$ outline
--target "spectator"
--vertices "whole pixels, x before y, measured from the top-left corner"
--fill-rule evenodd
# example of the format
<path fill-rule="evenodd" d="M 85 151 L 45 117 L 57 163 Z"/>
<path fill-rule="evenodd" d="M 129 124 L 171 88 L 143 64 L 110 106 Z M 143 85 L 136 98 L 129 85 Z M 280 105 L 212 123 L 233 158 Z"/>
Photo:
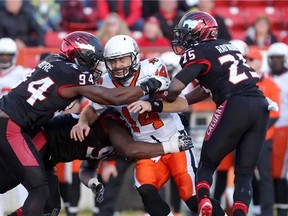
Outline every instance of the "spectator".
<path fill-rule="evenodd" d="M 127 24 L 131 31 L 143 31 L 144 21 L 142 17 L 141 4 L 142 6 L 142 0 L 133 0 L 129 1 L 117 0 L 110 1 L 112 0 L 102 0 L 108 3 L 108 11 L 109 13 L 113 12 L 118 14 Z"/>
<path fill-rule="evenodd" d="M 4 37 L 8 37 L 13 39 L 16 43 L 18 48 L 30 47 L 37 46 L 42 46 L 44 43 L 44 32 L 32 15 L 31 11 L 23 6 L 23 0 L 15 0 L 11 1 L 9 0 L 5 0 L 5 6 L 4 10 L 0 11 L 0 38 Z"/>
<path fill-rule="evenodd" d="M 217 14 L 217 10 L 215 8 L 215 4 L 214 0 L 199 0 L 196 8 L 199 10 L 206 12 L 212 15 L 215 19 L 218 24 L 219 31 L 218 32 L 218 38 L 220 39 L 231 40 L 231 36 L 228 28 L 225 22 L 225 20 L 221 15 Z"/>
<path fill-rule="evenodd" d="M 106 1 L 92 0 L 82 0 L 82 3 L 86 12 L 91 13 L 91 16 L 94 16 L 96 19 L 96 29 L 98 29 L 101 27 L 102 23 L 105 18 L 109 13 L 108 9 L 108 5 Z"/>
<path fill-rule="evenodd" d="M 147 18 L 151 16 L 152 16 L 159 11 L 159 0 L 151 0 L 147 1 L 143 1 L 142 4 L 142 17 L 146 19 Z M 177 2 L 178 6 L 178 9 L 181 11 L 185 12 L 193 6 L 197 3 L 194 4 L 194 3 L 191 4 L 186 1 L 179 1 Z"/>
<path fill-rule="evenodd" d="M 80 0 L 71 0 L 67 1 L 63 1 L 60 9 L 62 18 L 62 21 L 60 25 L 63 29 L 65 31 L 83 30 L 88 31 L 94 31 L 96 30 L 97 20 L 95 15 L 93 14 L 91 9 L 89 10 L 85 9 L 83 2 Z"/>
<path fill-rule="evenodd" d="M 127 24 L 120 18 L 118 14 L 114 13 L 110 13 L 105 19 L 103 22 L 103 24 L 99 30 L 98 29 L 97 35 L 98 37 L 104 45 L 112 36 L 114 36 L 118 34 L 123 34 L 130 35 L 131 33 Z"/>
<path fill-rule="evenodd" d="M 61 19 L 60 8 L 60 4 L 54 0 L 32 0 L 31 3 L 35 11 L 33 14 L 35 18 L 39 25 L 41 25 L 45 32 L 48 31 L 59 31 L 61 30 L 60 25 Z"/>
<path fill-rule="evenodd" d="M 163 37 L 163 34 L 160 27 L 160 23 L 156 17 L 149 17 L 146 21 L 144 25 L 144 28 L 142 36 L 137 41 L 140 48 L 145 47 L 153 47 L 153 50 L 147 52 L 144 58 L 150 58 L 159 56 L 161 54 L 160 51 L 162 50 L 154 49 L 156 47 L 169 47 L 170 49 L 170 42 L 167 38 Z"/>
<path fill-rule="evenodd" d="M 159 11 L 153 15 L 159 20 L 162 32 L 163 32 L 164 37 L 169 38 L 167 39 L 172 40 L 174 35 L 173 30 L 174 32 L 174 27 L 177 25 L 181 18 L 183 14 L 179 9 L 178 11 L 178 1 L 176 0 L 168 0 L 170 1 L 163 0 L 159 0 Z"/>
<path fill-rule="evenodd" d="M 269 46 L 274 43 L 278 41 L 277 37 L 273 34 L 271 27 L 271 23 L 269 17 L 261 14 L 257 16 L 252 26 L 248 28 L 245 39 L 245 41 L 247 44 L 248 45 L 254 45 L 260 47 L 264 47 Z"/>
<path fill-rule="evenodd" d="M 288 45 L 288 32 L 282 37 L 281 41 L 286 44 Z"/>
<path fill-rule="evenodd" d="M 157 12 L 159 11 L 159 0 L 151 0 L 149 1 L 143 1 L 142 4 L 142 16 L 145 20 L 146 19 L 151 16 L 152 16 Z"/>

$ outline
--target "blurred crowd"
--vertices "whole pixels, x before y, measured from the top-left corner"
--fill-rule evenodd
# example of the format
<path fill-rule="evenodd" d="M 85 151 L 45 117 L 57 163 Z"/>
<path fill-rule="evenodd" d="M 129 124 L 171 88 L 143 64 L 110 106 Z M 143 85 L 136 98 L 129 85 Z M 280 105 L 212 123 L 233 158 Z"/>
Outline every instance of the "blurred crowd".
<path fill-rule="evenodd" d="M 235 39 L 243 40 L 249 45 L 256 45 L 262 47 L 266 47 L 275 42 L 288 42 L 286 17 L 287 19 L 287 1 L 274 1 L 270 0 L 260 1 L 245 1 L 235 0 L 231 1 L 209 0 L 135 0 L 131 1 L 113 0 L 71 0 L 67 1 L 55 0 L 5 0 L 0 2 L 0 38 L 7 37 L 14 39 L 16 41 L 18 48 L 44 46 L 51 46 L 48 42 L 50 33 L 62 32 L 67 33 L 77 30 L 89 31 L 94 33 L 105 43 L 112 36 L 116 34 L 129 34 L 139 42 L 139 47 L 169 46 L 173 35 L 173 29 L 185 12 L 192 10 L 199 10 L 207 12 L 213 15 L 217 21 L 219 26 L 219 38 L 228 40 Z"/>

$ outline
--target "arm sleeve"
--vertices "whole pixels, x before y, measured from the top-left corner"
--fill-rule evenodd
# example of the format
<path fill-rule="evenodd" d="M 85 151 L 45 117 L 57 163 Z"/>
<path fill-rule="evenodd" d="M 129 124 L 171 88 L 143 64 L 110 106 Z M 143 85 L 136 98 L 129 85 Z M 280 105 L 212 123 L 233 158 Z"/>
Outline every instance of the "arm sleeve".
<path fill-rule="evenodd" d="M 178 72 L 175 76 L 175 78 L 176 78 L 180 81 L 186 86 L 196 78 L 199 74 L 199 73 L 205 69 L 205 65 L 201 64 L 194 64 L 184 68 Z"/>

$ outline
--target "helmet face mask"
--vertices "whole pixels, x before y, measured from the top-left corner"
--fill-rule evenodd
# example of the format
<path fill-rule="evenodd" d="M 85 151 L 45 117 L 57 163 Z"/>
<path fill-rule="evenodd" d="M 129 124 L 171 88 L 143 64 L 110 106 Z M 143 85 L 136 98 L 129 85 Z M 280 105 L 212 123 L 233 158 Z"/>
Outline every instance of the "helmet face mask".
<path fill-rule="evenodd" d="M 92 69 L 93 75 L 96 82 L 102 75 L 103 71 L 101 70 L 102 68 L 98 65 L 100 65 L 100 61 L 98 60 L 94 65 Z"/>
<path fill-rule="evenodd" d="M 140 53 L 139 48 L 137 44 L 134 39 L 129 36 L 125 35 L 116 35 L 109 40 L 106 44 L 104 51 L 104 59 L 106 67 L 110 77 L 113 81 L 122 82 L 126 81 L 133 76 L 136 71 L 138 70 L 140 62 Z"/>
<path fill-rule="evenodd" d="M 171 42 L 172 48 L 176 55 L 182 55 L 189 47 L 208 40 L 217 39 L 218 29 L 218 25 L 215 19 L 209 14 L 201 11 L 195 12 L 188 12 L 183 16 L 174 30 L 174 38 Z"/>
<path fill-rule="evenodd" d="M 100 62 L 101 61 L 103 61 L 103 47 L 99 39 L 95 36 L 87 32 L 77 31 L 69 34 L 64 38 L 60 49 L 61 54 L 71 61 L 74 62 L 79 65 L 86 68 L 92 73 L 100 74 L 99 73 L 101 72 L 97 69 Z M 102 75 L 97 75 L 98 78 Z"/>
<path fill-rule="evenodd" d="M 4 70 L 9 68 L 14 65 L 13 61 L 15 57 L 15 54 L 1 54 L 0 52 L 0 68 Z"/>
<path fill-rule="evenodd" d="M 279 75 L 287 71 L 288 67 L 288 47 L 285 43 L 279 42 L 275 42 L 277 43 L 273 43 L 268 49 L 267 54 L 267 58 L 268 66 L 270 67 L 272 74 Z"/>
<path fill-rule="evenodd" d="M 131 77 L 130 71 L 133 71 L 133 68 L 130 67 L 133 65 L 133 60 L 131 59 L 134 59 L 134 63 L 136 58 L 134 56 L 133 58 L 133 53 L 131 53 L 124 56 L 117 56 L 114 58 L 109 58 L 105 59 L 105 63 L 107 68 L 109 72 L 110 77 L 115 81 L 124 81 L 129 78 Z"/>
<path fill-rule="evenodd" d="M 15 41 L 10 38 L 1 38 L 0 41 L 0 68 L 4 70 L 5 70 L 11 67 L 16 64 L 16 60 L 18 51 L 17 46 Z"/>

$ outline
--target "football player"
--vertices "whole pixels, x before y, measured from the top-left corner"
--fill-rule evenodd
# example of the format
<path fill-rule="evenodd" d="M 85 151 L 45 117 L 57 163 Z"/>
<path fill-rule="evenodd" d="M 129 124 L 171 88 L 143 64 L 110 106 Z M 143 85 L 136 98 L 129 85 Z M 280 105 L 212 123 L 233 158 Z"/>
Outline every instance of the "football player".
<path fill-rule="evenodd" d="M 252 195 L 252 190 L 251 183 L 258 158 L 262 148 L 265 138 L 269 116 L 268 103 L 263 94 L 256 84 L 259 80 L 258 75 L 246 62 L 238 49 L 227 41 L 221 39 L 217 39 L 218 29 L 218 25 L 214 18 L 209 14 L 201 11 L 189 12 L 184 15 L 174 30 L 174 38 L 171 42 L 174 52 L 182 57 L 180 61 L 182 69 L 173 79 L 168 90 L 167 101 L 174 101 L 185 87 L 185 86 L 195 79 L 200 85 L 186 95 L 189 105 L 210 97 L 215 103 L 217 108 L 207 129 L 204 139 L 201 154 L 199 166 L 196 176 L 196 189 L 198 201 L 198 212 L 200 215 L 207 216 L 213 215 L 213 209 L 210 200 L 210 188 L 212 184 L 212 176 L 217 167 L 225 156 L 235 149 L 235 183 L 233 211 L 233 216 L 242 216 L 247 215 Z"/>
<path fill-rule="evenodd" d="M 60 50 L 60 54 L 49 56 L 49 60 L 42 61 L 25 80 L 0 99 L 0 159 L 2 164 L 21 181 L 22 185 L 28 190 L 28 196 L 23 205 L 23 216 L 38 216 L 42 215 L 45 204 L 49 194 L 49 189 L 44 167 L 40 157 L 34 145 L 27 132 L 44 124 L 53 117 L 56 111 L 65 109 L 72 101 L 83 96 L 96 102 L 104 104 L 114 104 L 116 105 L 128 103 L 134 101 L 145 93 L 149 93 L 159 90 L 164 90 L 167 86 L 167 82 L 163 83 L 154 78 L 147 81 L 140 87 L 130 87 L 118 89 L 110 89 L 94 85 L 96 80 L 102 73 L 96 68 L 103 59 L 103 48 L 98 38 L 91 34 L 86 32 L 77 31 L 69 34 L 63 39 Z M 0 186 L 5 180 L 5 176 L 0 176 Z"/>
<path fill-rule="evenodd" d="M 102 200 L 104 190 L 101 183 L 99 183 L 95 174 L 99 161 L 111 156 L 116 153 L 130 159 L 138 159 L 154 157 L 165 154 L 187 150 L 193 147 L 192 141 L 189 136 L 174 136 L 173 141 L 160 143 L 155 145 L 147 142 L 134 141 L 130 133 L 129 129 L 121 118 L 117 110 L 113 108 L 107 108 L 97 119 L 91 126 L 89 134 L 83 142 L 79 141 L 75 141 L 70 138 L 70 133 L 71 129 L 78 121 L 79 115 L 75 114 L 65 114 L 54 117 L 46 124 L 41 129 L 31 132 L 31 137 L 33 137 L 33 141 L 43 160 L 50 180 L 49 182 L 51 195 L 44 212 L 47 215 L 56 215 L 60 208 L 60 198 L 57 192 L 57 179 L 54 179 L 53 168 L 58 162 L 69 162 L 76 159 L 85 160 L 81 166 L 80 175 L 81 182 L 92 190 L 95 195 L 98 202 Z M 2 181 L 7 187 L 1 186 L 1 194 L 9 190 L 19 183 L 19 180 L 10 175 L 6 172 L 5 168 L 0 171 L 5 178 L 5 183 Z M 172 149 L 168 152 L 164 151 L 163 145 L 171 145 Z"/>

